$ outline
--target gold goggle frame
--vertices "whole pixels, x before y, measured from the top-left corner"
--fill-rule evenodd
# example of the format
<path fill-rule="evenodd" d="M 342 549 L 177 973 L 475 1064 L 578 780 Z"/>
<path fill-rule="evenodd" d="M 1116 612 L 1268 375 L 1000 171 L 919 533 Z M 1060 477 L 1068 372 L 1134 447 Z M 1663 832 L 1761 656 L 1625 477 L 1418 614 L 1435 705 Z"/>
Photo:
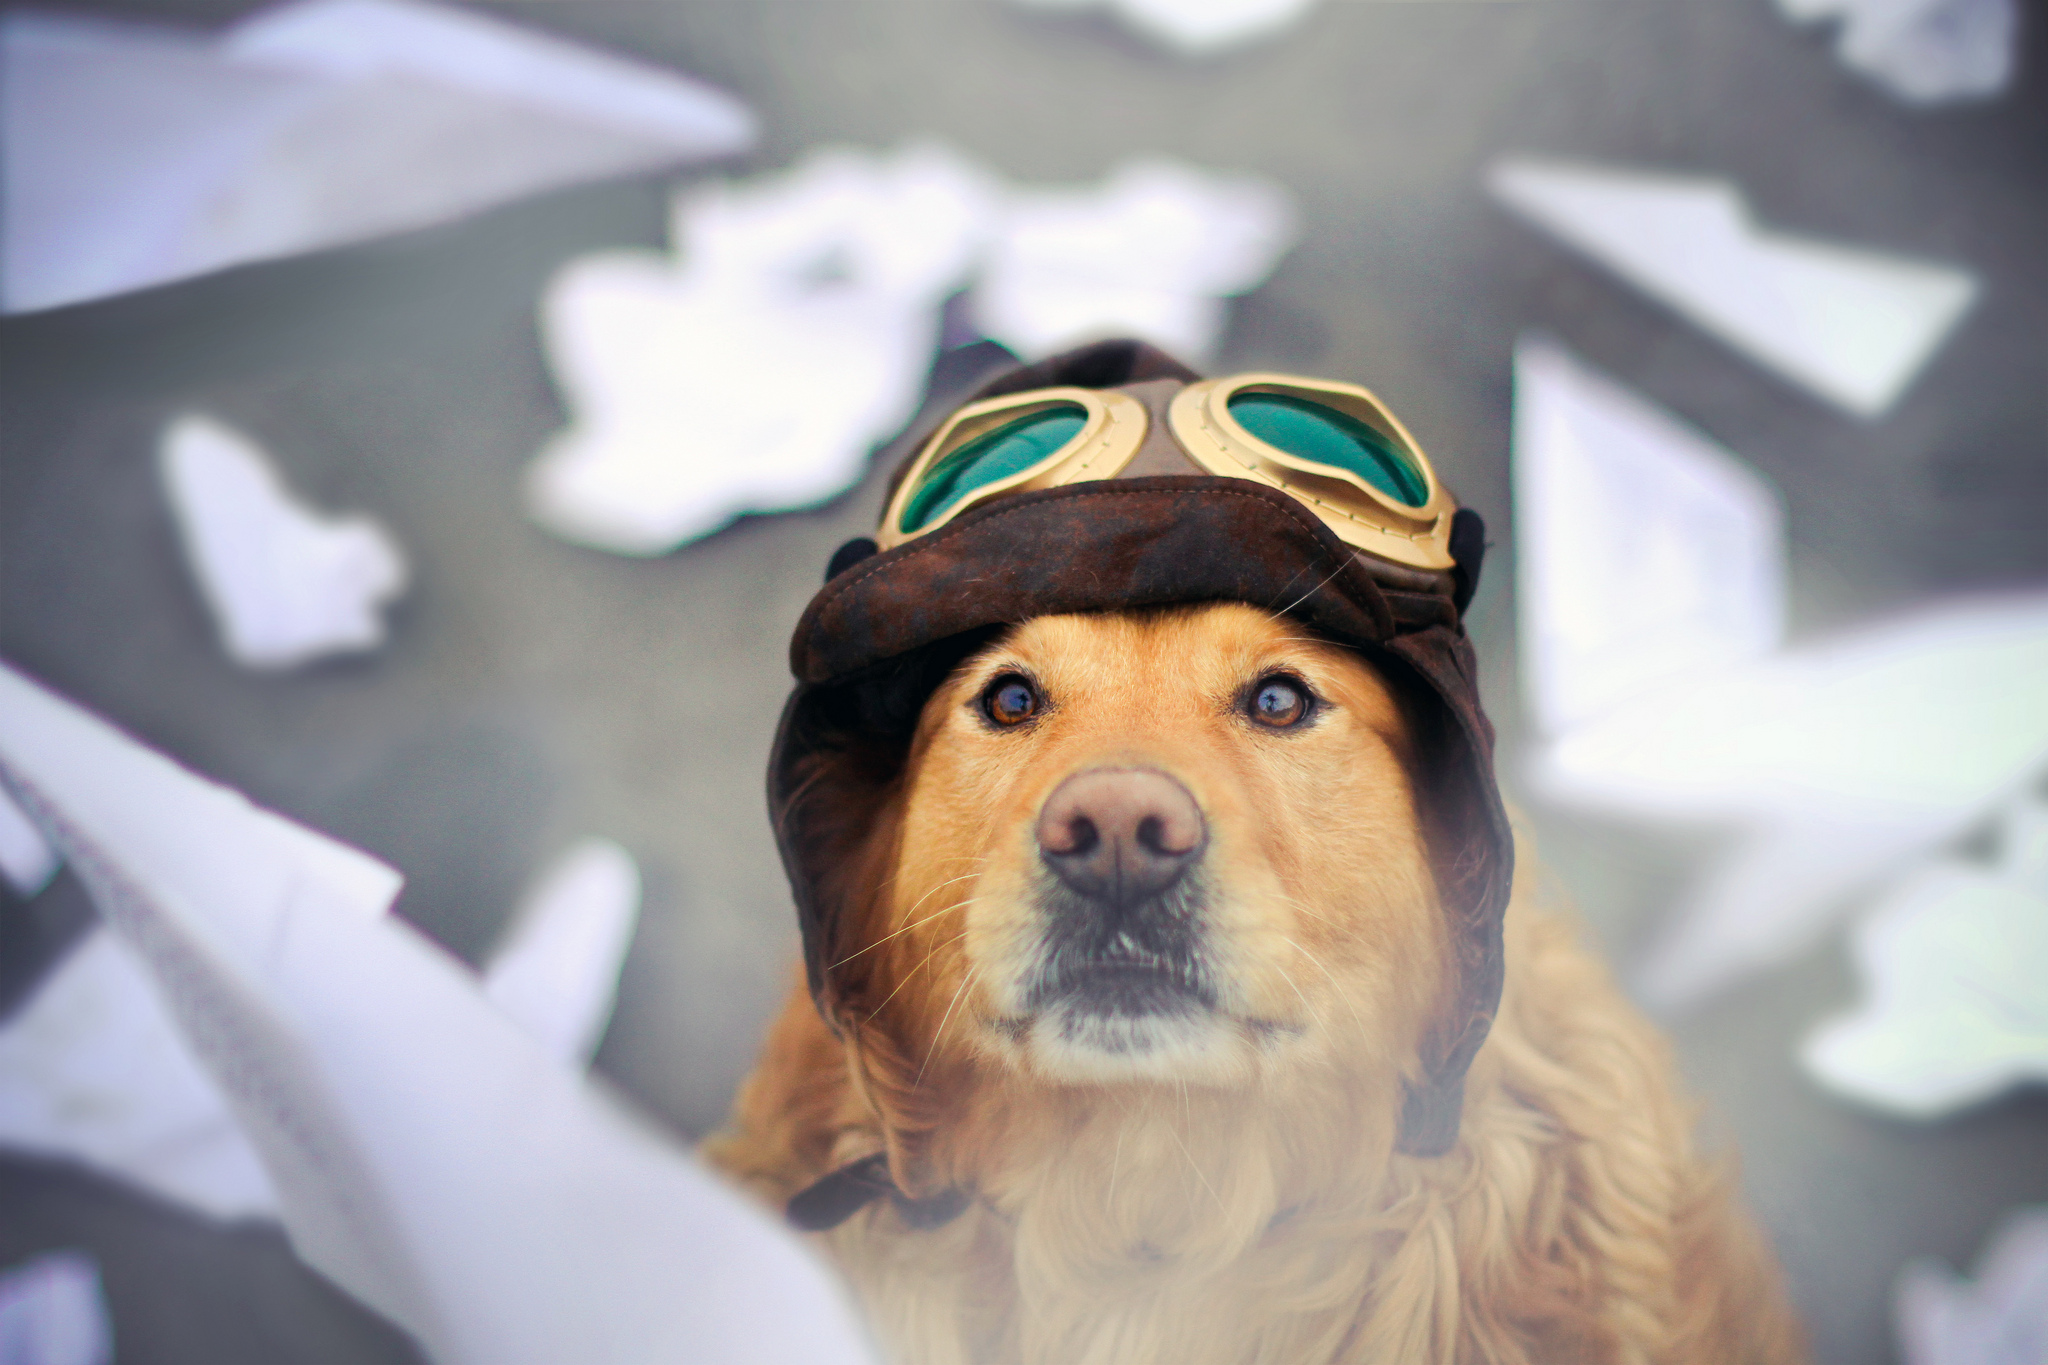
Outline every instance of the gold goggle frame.
<path fill-rule="evenodd" d="M 1246 479 L 1282 490 L 1324 521 L 1344 543 L 1399 564 L 1432 571 L 1452 568 L 1448 537 L 1456 504 L 1411 434 L 1371 392 L 1357 385 L 1274 373 L 1253 373 L 1192 383 L 1173 395 L 1167 421 L 1176 443 L 1196 465 L 1213 475 Z M 1116 477 L 1143 446 L 1151 420 L 1146 406 L 1126 392 L 1059 386 L 1012 394 L 968 405 L 952 415 L 924 444 L 887 507 L 876 541 L 884 551 L 933 531 L 969 510 L 1005 495 Z M 1230 412 L 1231 399 L 1262 392 L 1326 407 L 1360 422 L 1386 439 L 1422 482 L 1427 493 L 1420 506 L 1404 505 L 1352 471 L 1292 454 L 1253 435 Z M 900 530 L 905 511 L 941 460 L 983 436 L 1040 410 L 1077 406 L 1086 413 L 1082 425 L 1065 443 L 1030 466 L 976 487 L 912 531 Z"/>

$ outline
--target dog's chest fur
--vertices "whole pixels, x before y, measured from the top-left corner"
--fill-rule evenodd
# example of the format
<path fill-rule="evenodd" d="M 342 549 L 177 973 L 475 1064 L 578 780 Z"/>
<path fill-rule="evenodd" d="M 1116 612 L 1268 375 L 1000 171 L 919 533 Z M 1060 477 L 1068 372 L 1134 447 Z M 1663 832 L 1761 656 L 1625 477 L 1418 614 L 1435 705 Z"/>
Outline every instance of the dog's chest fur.
<path fill-rule="evenodd" d="M 1397 1156 L 1380 1077 L 1327 1074 L 1252 1101 L 1180 1088 L 987 1104 L 943 1132 L 925 1156 L 973 1181 L 977 1197 L 959 1217 L 937 1229 L 912 1228 L 883 1200 L 822 1239 L 854 1283 L 891 1355 L 912 1365 L 1393 1362 L 1795 1361 L 1802 1354 L 1769 1257 L 1733 1198 L 1724 1172 L 1696 1156 L 1664 1043 L 1627 1005 L 1563 920 L 1518 904 L 1509 914 L 1510 974 L 1499 1021 L 1471 1074 L 1461 1143 L 1446 1157 Z M 736 1112 L 734 1128 L 709 1145 L 713 1159 L 778 1203 L 841 1160 L 880 1144 L 845 1056 L 804 998 L 794 998 Z"/>

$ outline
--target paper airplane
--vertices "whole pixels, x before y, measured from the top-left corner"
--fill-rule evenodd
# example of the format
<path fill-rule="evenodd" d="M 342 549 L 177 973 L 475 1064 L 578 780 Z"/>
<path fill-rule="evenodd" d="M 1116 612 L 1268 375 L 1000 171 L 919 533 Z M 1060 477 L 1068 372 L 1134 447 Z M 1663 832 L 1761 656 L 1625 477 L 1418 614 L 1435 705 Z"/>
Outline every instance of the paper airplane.
<path fill-rule="evenodd" d="M 581 1066 L 593 1054 L 612 1013 L 620 970 L 632 938 L 640 903 L 640 875 L 632 856 L 611 840 L 586 839 L 571 847 L 549 867 L 523 901 L 485 973 L 484 993 L 553 1055 Z"/>
<path fill-rule="evenodd" d="M 1888 409 L 1935 352 L 1978 295 L 1978 283 L 1965 271 L 1851 246 L 1765 230 L 1754 225 L 1739 191 L 1723 180 L 1531 159 L 1499 162 L 1487 175 L 1488 188 L 1503 204 L 1751 357 L 1857 416 L 1874 417 Z"/>
<path fill-rule="evenodd" d="M 1224 327 L 1226 297 L 1247 291 L 1264 280 L 1297 237 L 1293 200 L 1283 189 L 1254 177 L 1213 174 L 1173 161 L 1143 160 L 1122 164 L 1100 188 L 1020 191 L 1011 194 L 970 305 L 978 329 L 1023 357 L 1036 358 L 1087 340 L 1120 335 L 1139 336 L 1199 365 L 1211 357 Z"/>
<path fill-rule="evenodd" d="M 1907 103 L 1923 105 L 1994 97 L 2009 88 L 2016 63 L 2019 16 L 2018 0 L 1778 0 L 1779 9 L 1795 22 L 1840 19 L 1837 56 Z"/>
<path fill-rule="evenodd" d="M 1979 821 L 2048 765 L 2048 714 L 2037 681 L 2048 674 L 2048 595 L 1964 600 L 1791 649 L 1772 648 L 1782 629 L 1782 517 L 1768 488 L 1736 459 L 1546 342 L 1518 347 L 1514 467 L 1521 662 L 1532 710 L 1546 734 L 1527 771 L 1532 790 L 1553 801 L 1613 817 L 1732 832 L 1735 841 L 1675 908 L 1671 931 L 1648 960 L 1636 985 L 1652 1004 L 1674 1010 L 1799 952 L 1863 890 Z"/>
<path fill-rule="evenodd" d="M 39 893 L 52 879 L 62 863 L 55 849 L 13 801 L 0 788 L 0 879 L 4 879 L 23 900 Z"/>
<path fill-rule="evenodd" d="M 0 1147 L 77 1162 L 220 1220 L 278 1217 L 276 1193 L 220 1091 L 179 1033 L 145 967 L 116 935 L 97 929 L 52 968 L 23 1006 L 0 1025 Z M 552 1055 L 581 1067 L 603 1033 L 639 907 L 639 873 L 630 855 L 610 840 L 586 839 L 573 846 L 540 875 L 483 971 L 484 992 Z"/>
<path fill-rule="evenodd" d="M 1805 948 L 1859 893 L 1975 824 L 2048 768 L 2048 708 L 2041 705 L 2039 680 L 2048 674 L 2048 594 L 1957 601 L 1800 647 L 1627 703 L 1558 737 L 1533 765 L 1532 780 L 1551 798 L 1617 816 L 1736 831 L 1736 843 L 1676 906 L 1671 930 L 1646 962 L 1637 984 L 1650 1003 L 1670 1010 L 1689 1005 L 1755 970 L 1776 966 Z"/>
<path fill-rule="evenodd" d="M 694 190 L 679 199 L 671 232 L 677 257 L 618 251 L 575 261 L 548 286 L 542 305 L 542 338 L 573 419 L 526 472 L 527 506 L 535 522 L 564 539 L 620 553 L 654 555 L 717 529 L 742 513 L 814 506 L 857 480 L 871 448 L 912 416 L 939 333 L 939 303 L 966 277 L 987 227 L 991 189 L 980 173 L 943 150 L 925 145 L 886 158 L 847 150 L 816 153 L 795 170 L 756 181 Z"/>
<path fill-rule="evenodd" d="M 1974 1281 L 1960 1279 L 1941 1264 L 1925 1260 L 1909 1263 L 1899 1274 L 1893 1297 L 1899 1342 L 1905 1365 L 2036 1365 L 2048 1357 L 2048 1209 L 2037 1205 L 2011 1214 L 1980 1258 Z"/>
<path fill-rule="evenodd" d="M 0 1361 L 7 1365 L 112 1365 L 113 1333 L 95 1261 L 81 1252 L 67 1251 L 47 1254 L 0 1273 Z"/>
<path fill-rule="evenodd" d="M 1642 692 L 1741 664 L 1776 649 L 1783 633 L 1785 581 L 1782 508 L 1777 493 L 1739 458 L 1547 341 L 1524 338 L 1515 352 L 1514 465 L 1518 624 L 1524 690 L 1543 730 L 1556 735 Z"/>
<path fill-rule="evenodd" d="M 180 1034 L 146 968 L 117 936 L 98 928 L 53 967 L 22 1008 L 0 1026 L 0 1147 L 79 1163 L 219 1220 L 276 1217 L 278 1200 L 270 1181 L 216 1085 Z"/>
<path fill-rule="evenodd" d="M 0 303 L 10 313 L 62 306 L 221 269 L 442 223 L 536 192 L 607 177 L 643 173 L 739 152 L 754 140 L 752 116 L 730 97 L 669 71 L 583 47 L 476 12 L 410 0 L 302 0 L 247 17 L 213 37 L 203 32 L 68 15 L 10 12 L 0 23 L 0 186 L 8 207 L 0 237 Z"/>
<path fill-rule="evenodd" d="M 160 448 L 160 469 L 187 556 L 219 628 L 224 648 L 237 663 L 257 669 L 285 669 L 327 654 L 376 648 L 385 638 L 380 608 L 404 589 L 406 561 L 385 529 L 367 517 L 326 518 L 297 503 L 262 451 L 242 435 L 206 417 L 185 416 L 168 426 Z"/>
<path fill-rule="evenodd" d="M 177 766 L 10 670 L 0 667 L 0 780 L 79 871 L 103 916 L 149 967 L 171 1013 L 230 1099 L 275 1185 L 294 1248 L 320 1272 L 412 1333 L 440 1365 L 554 1365 L 563 1360 L 854 1361 L 871 1359 L 840 1287 L 797 1241 L 492 1006 L 471 972 L 385 911 L 400 879 L 373 859 L 284 820 Z"/>
<path fill-rule="evenodd" d="M 2048 811 L 2030 799 L 2017 804 L 2028 814 L 2005 822 L 2008 844 L 1998 867 L 1947 859 L 1930 862 L 1891 887 L 1852 929 L 1851 946 L 1865 992 L 1858 1009 L 1822 1025 L 1804 1042 L 1800 1059 L 1827 1089 L 1895 1116 L 1927 1120 L 1993 1097 L 2017 1083 L 2048 1081 L 2048 841 L 2041 838 Z"/>

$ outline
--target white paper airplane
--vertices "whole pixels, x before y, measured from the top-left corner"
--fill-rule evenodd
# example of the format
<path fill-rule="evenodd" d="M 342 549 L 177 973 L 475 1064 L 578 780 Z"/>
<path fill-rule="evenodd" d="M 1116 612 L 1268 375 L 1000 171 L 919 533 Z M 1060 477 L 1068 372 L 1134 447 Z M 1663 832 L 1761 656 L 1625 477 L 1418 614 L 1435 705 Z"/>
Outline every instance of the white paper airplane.
<path fill-rule="evenodd" d="M 782 510 L 824 502 L 857 480 L 871 448 L 912 416 L 938 336 L 939 303 L 965 278 L 987 229 L 991 187 L 979 172 L 940 148 L 921 145 L 887 157 L 849 151 L 818 152 L 792 171 L 742 184 L 709 186 L 680 197 L 671 228 L 676 257 L 617 251 L 576 260 L 548 286 L 542 305 L 543 341 L 573 418 L 526 472 L 527 506 L 534 521 L 564 539 L 624 554 L 662 554 L 747 512 Z"/>
<path fill-rule="evenodd" d="M 1549 344 L 1524 342 L 1517 356 L 1515 480 L 1521 661 L 1533 711 L 1547 733 L 1526 774 L 1533 790 L 1552 801 L 1618 818 L 1730 832 L 1732 843 L 1674 909 L 1671 931 L 1647 961 L 1636 985 L 1652 1005 L 1677 1009 L 1801 951 L 1861 893 L 1982 819 L 2048 765 L 2048 717 L 2039 679 L 2048 676 L 2048 595 L 1966 599 L 1786 650 L 1771 648 L 1782 628 L 1780 513 L 1766 487 L 1727 455 Z"/>
<path fill-rule="evenodd" d="M 591 1057 L 611 1016 L 619 976 L 637 921 L 641 892 L 639 869 L 629 853 L 611 840 L 585 838 L 552 862 L 523 900 L 485 971 L 484 993 L 556 1057 L 580 1065 Z"/>
<path fill-rule="evenodd" d="M 1893 1297 L 1899 1343 L 1905 1365 L 2036 1365 L 2048 1357 L 2048 1207 L 2036 1206 L 2011 1213 L 1980 1257 L 1973 1280 L 1960 1279 L 1941 1264 L 1923 1260 L 1910 1263 L 1900 1271 Z"/>
<path fill-rule="evenodd" d="M 278 1217 L 277 1194 L 218 1088 L 178 1031 L 146 969 L 118 936 L 98 928 L 54 966 L 21 1008 L 0 1025 L 0 1148 L 71 1160 L 220 1220 Z M 552 1055 L 581 1067 L 603 1034 L 639 907 L 639 876 L 631 856 L 609 840 L 586 839 L 573 846 L 539 875 L 483 971 L 484 992 Z"/>
<path fill-rule="evenodd" d="M 1930 862 L 1893 885 L 1856 923 L 1849 939 L 1864 991 L 1857 1009 L 1823 1024 L 1804 1043 L 1800 1057 L 1810 1073 L 1833 1092 L 1901 1118 L 1931 1119 L 1995 1096 L 2017 1083 L 2048 1082 L 2048 838 L 2048 808 L 2027 799 L 2007 821 L 2000 865 L 1985 865 L 1947 859 Z"/>
<path fill-rule="evenodd" d="M 82 1252 L 65 1251 L 46 1254 L 0 1273 L 0 1365 L 112 1365 L 113 1334 L 96 1263 Z"/>
<path fill-rule="evenodd" d="M 1532 778 L 1550 797 L 1613 815 L 1732 830 L 1737 841 L 1676 906 L 1670 931 L 1645 964 L 1638 985 L 1649 1002 L 1670 1010 L 1691 1004 L 1751 972 L 1779 965 L 1802 950 L 1860 894 L 1977 823 L 2048 768 L 2048 707 L 2041 704 L 2041 679 L 2048 676 L 2048 594 L 1956 601 L 1763 658 L 1745 667 L 1639 698 L 1558 737 L 1538 759 Z"/>
<path fill-rule="evenodd" d="M 2019 16 L 2018 0 L 1778 0 L 1779 9 L 1795 22 L 1840 19 L 1837 57 L 1904 101 L 1918 105 L 1991 98 L 2009 89 L 2016 62 Z"/>
<path fill-rule="evenodd" d="M 1292 199 L 1284 190 L 1256 177 L 1213 174 L 1173 161 L 1141 160 L 1120 165 L 1099 188 L 1016 191 L 1006 199 L 1002 222 L 971 300 L 971 314 L 981 332 L 1027 358 L 1041 357 L 1080 342 L 1111 336 L 1140 336 L 1197 365 L 1209 360 L 1224 328 L 1226 297 L 1248 291 L 1265 279 L 1298 235 Z"/>
<path fill-rule="evenodd" d="M 1518 625 L 1524 690 L 1542 730 L 1554 736 L 1646 690 L 1729 668 L 1773 651 L 1783 638 L 1785 579 L 1783 515 L 1778 493 L 1740 459 L 1546 340 L 1524 338 L 1515 351 L 1514 466 Z"/>
<path fill-rule="evenodd" d="M 871 1359 L 841 1288 L 795 1239 L 492 1006 L 467 968 L 384 912 L 400 884 L 393 871 L 184 770 L 10 670 L 0 667 L 0 779 L 79 871 L 105 919 L 149 967 L 171 1013 L 226 1093 L 275 1185 L 294 1248 L 320 1272 L 412 1333 L 440 1365 L 556 1365 L 562 1361 L 852 1362 Z"/>
<path fill-rule="evenodd" d="M 4 879 L 24 901 L 38 894 L 54 877 L 62 862 L 56 850 L 6 793 L 0 788 L 0 879 Z"/>
<path fill-rule="evenodd" d="M 160 448 L 160 468 L 184 548 L 229 655 L 244 667 L 285 669 L 327 654 L 375 649 L 384 639 L 381 608 L 403 590 L 407 578 L 404 558 L 384 527 L 366 516 L 324 517 L 296 502 L 263 452 L 246 437 L 205 416 L 184 416 L 167 426 Z"/>
<path fill-rule="evenodd" d="M 1486 184 L 1499 201 L 1747 355 L 1856 415 L 1873 418 L 1888 409 L 1943 342 L 1980 291 L 1967 271 L 1836 243 L 1764 230 L 1755 225 L 1738 190 L 1723 180 L 1535 159 L 1512 159 L 1493 166 Z"/>
<path fill-rule="evenodd" d="M 752 116 L 727 96 L 672 72 L 563 41 L 477 12 L 410 0 L 301 0 L 242 19 L 219 34 L 76 16 L 14 12 L 0 19 L 0 189 L 8 206 L 0 238 L 0 305 L 12 313 L 61 306 L 222 269 L 445 222 L 542 190 L 618 175 L 643 173 L 742 151 L 754 140 Z"/>

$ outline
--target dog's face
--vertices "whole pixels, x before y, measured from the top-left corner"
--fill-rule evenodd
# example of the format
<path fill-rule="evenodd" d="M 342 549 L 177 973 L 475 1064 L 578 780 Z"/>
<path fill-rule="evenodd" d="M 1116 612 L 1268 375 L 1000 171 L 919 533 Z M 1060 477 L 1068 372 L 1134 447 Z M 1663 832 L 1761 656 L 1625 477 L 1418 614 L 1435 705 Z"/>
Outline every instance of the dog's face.
<path fill-rule="evenodd" d="M 1413 793 L 1404 712 L 1390 686 L 1357 654 L 1310 637 L 1297 625 L 1243 605 L 1216 605 L 1172 611 L 1036 618 L 960 665 L 925 706 L 900 795 L 880 897 L 865 918 L 867 997 L 895 1001 L 928 1058 L 965 1049 L 1019 1073 L 1058 1084 L 1150 1079 L 1236 1085 L 1283 1066 L 1378 1059 L 1405 1070 L 1445 984 L 1446 937 Z"/>

